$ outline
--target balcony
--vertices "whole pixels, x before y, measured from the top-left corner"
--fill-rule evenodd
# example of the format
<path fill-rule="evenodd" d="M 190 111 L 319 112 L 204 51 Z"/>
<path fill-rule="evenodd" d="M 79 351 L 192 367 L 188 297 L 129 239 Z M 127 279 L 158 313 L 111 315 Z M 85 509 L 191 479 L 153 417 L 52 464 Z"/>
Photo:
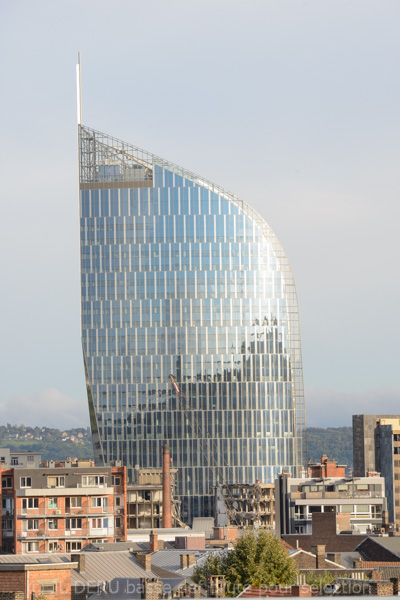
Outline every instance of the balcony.
<path fill-rule="evenodd" d="M 351 491 L 338 491 L 334 492 L 326 491 L 320 491 L 316 492 L 291 492 L 290 496 L 293 500 L 300 499 L 346 499 L 379 498 L 383 498 L 382 492 L 366 491 L 355 491 L 354 493 Z"/>

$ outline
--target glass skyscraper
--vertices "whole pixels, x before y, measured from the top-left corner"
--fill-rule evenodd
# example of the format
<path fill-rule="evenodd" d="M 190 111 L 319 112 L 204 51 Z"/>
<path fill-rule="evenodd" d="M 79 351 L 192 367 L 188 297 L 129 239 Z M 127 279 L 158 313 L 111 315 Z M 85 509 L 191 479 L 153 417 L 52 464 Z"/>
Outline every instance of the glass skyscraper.
<path fill-rule="evenodd" d="M 304 401 L 299 321 L 295 285 L 285 253 L 270 227 L 248 204 L 212 182 L 141 149 L 83 126 L 79 126 L 82 319 L 82 341 L 96 464 L 122 460 L 131 476 L 136 464 L 142 468 L 161 467 L 163 443 L 168 442 L 178 475 L 178 495 L 182 502 L 182 517 L 190 522 L 194 516 L 211 514 L 212 486 L 221 483 L 271 482 L 284 466 L 296 477 L 303 465 Z M 186 400 L 178 396 L 168 375 L 173 374 Z"/>

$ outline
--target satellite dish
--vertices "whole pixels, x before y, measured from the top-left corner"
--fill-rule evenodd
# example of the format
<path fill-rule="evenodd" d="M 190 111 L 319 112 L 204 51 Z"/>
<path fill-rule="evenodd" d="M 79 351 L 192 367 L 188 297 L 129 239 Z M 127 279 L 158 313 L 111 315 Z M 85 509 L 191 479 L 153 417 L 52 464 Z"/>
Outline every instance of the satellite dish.
<path fill-rule="evenodd" d="M 238 504 L 237 501 L 234 501 L 232 505 L 235 510 L 239 509 L 238 508 Z"/>

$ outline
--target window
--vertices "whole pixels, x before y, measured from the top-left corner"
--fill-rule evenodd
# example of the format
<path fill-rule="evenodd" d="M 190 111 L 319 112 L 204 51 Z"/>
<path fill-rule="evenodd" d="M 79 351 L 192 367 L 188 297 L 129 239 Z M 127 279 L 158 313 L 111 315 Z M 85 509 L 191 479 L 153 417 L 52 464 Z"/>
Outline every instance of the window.
<path fill-rule="evenodd" d="M 118 508 L 121 504 L 121 499 L 120 497 L 116 497 L 115 500 L 115 504 Z"/>
<path fill-rule="evenodd" d="M 30 462 L 33 462 L 34 460 L 34 456 L 32 455 L 28 455 L 27 459 L 29 463 Z"/>
<path fill-rule="evenodd" d="M 108 526 L 108 518 L 94 518 L 96 519 L 92 519 L 92 528 L 107 528 Z"/>
<path fill-rule="evenodd" d="M 121 480 L 120 476 L 112 476 L 112 485 L 115 486 L 120 486 L 121 484 Z"/>
<path fill-rule="evenodd" d="M 105 481 L 105 477 L 104 476 L 92 475 L 85 475 L 83 476 L 82 477 L 82 486 L 85 487 L 93 487 L 97 486 L 104 485 Z"/>
<path fill-rule="evenodd" d="M 382 516 L 382 506 L 380 505 L 373 505 L 371 506 L 372 518 L 381 518 Z"/>
<path fill-rule="evenodd" d="M 82 542 L 80 541 L 67 541 L 66 544 L 66 552 L 71 552 L 79 550 L 81 550 L 82 546 Z"/>
<path fill-rule="evenodd" d="M 54 584 L 47 583 L 45 584 L 41 584 L 41 593 L 44 594 L 54 594 L 56 591 L 56 585 Z"/>
<path fill-rule="evenodd" d="M 13 530 L 13 521 L 12 519 L 8 519 L 4 517 L 2 519 L 2 529 L 5 530 Z"/>
<path fill-rule="evenodd" d="M 39 542 L 35 541 L 36 542 L 27 542 L 23 543 L 23 550 L 26 552 L 38 552 L 39 550 Z"/>
<path fill-rule="evenodd" d="M 23 498 L 22 501 L 22 506 L 23 510 L 32 509 L 37 509 L 39 506 L 39 499 L 37 498 Z"/>
<path fill-rule="evenodd" d="M 26 522 L 26 526 L 28 531 L 35 531 L 39 529 L 39 520 L 37 519 L 28 519 Z"/>
<path fill-rule="evenodd" d="M 32 484 L 31 477 L 21 477 L 20 480 L 20 487 L 23 488 L 28 488 L 32 487 Z"/>
<path fill-rule="evenodd" d="M 48 552 L 57 552 L 58 550 L 58 543 L 56 542 L 49 542 L 48 547 Z"/>
<path fill-rule="evenodd" d="M 48 520 L 48 529 L 51 530 L 57 530 L 58 528 L 58 519 L 54 518 L 52 518 Z"/>
<path fill-rule="evenodd" d="M 356 509 L 357 513 L 368 513 L 370 512 L 369 505 L 356 505 Z"/>
<path fill-rule="evenodd" d="M 82 529 L 82 518 L 69 518 L 67 519 L 66 520 L 66 528 L 67 530 L 74 529 Z"/>
<path fill-rule="evenodd" d="M 65 477 L 63 476 L 49 476 L 47 479 L 47 483 L 48 487 L 52 488 L 59 487 L 65 487 Z"/>
<path fill-rule="evenodd" d="M 13 499 L 11 498 L 2 498 L 2 509 L 9 513 L 13 512 Z"/>
<path fill-rule="evenodd" d="M 121 526 L 121 519 L 120 517 L 116 517 L 115 520 L 115 526 L 116 528 L 120 528 Z"/>
<path fill-rule="evenodd" d="M 11 457 L 11 465 L 16 466 L 19 464 L 18 459 L 18 457 Z"/>
<path fill-rule="evenodd" d="M 92 497 L 91 502 L 92 509 L 93 508 L 102 507 L 104 512 L 105 511 L 106 511 L 108 507 L 108 498 L 106 497 Z"/>
<path fill-rule="evenodd" d="M 0 462 L 4 463 L 5 461 L 5 457 L 3 456 L 1 457 L 0 458 Z"/>
<path fill-rule="evenodd" d="M 71 498 L 66 498 L 66 507 L 67 509 L 74 508 L 81 508 L 82 504 L 82 498 L 80 497 L 69 497 Z"/>
<path fill-rule="evenodd" d="M 58 499 L 57 497 L 53 497 L 48 499 L 48 507 L 49 509 L 53 509 L 57 508 L 58 504 Z"/>
<path fill-rule="evenodd" d="M 354 512 L 353 507 L 354 509 L 353 505 L 341 505 L 341 512 L 344 513 L 350 513 Z"/>
<path fill-rule="evenodd" d="M 12 488 L 12 477 L 3 477 L 2 480 L 2 488 Z"/>

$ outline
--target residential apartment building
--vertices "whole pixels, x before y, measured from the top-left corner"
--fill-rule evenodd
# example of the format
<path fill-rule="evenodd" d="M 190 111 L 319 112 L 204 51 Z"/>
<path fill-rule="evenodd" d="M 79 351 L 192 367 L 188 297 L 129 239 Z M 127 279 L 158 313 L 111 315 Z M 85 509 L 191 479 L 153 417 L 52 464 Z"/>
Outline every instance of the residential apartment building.
<path fill-rule="evenodd" d="M 126 468 L 119 466 L 98 468 L 81 466 L 77 463 L 66 461 L 63 466 L 31 469 L 17 468 L 1 469 L 1 504 L 2 510 L 1 531 L 2 553 L 59 552 L 71 552 L 78 551 L 90 542 L 101 542 L 122 541 L 126 540 Z"/>
<path fill-rule="evenodd" d="M 78 128 L 79 144 L 81 262 L 82 342 L 95 461 L 98 466 L 120 459 L 127 466 L 130 481 L 136 464 L 144 469 L 161 467 L 162 445 L 167 442 L 179 474 L 176 496 L 182 501 L 182 519 L 191 524 L 193 517 L 213 515 L 212 487 L 223 482 L 272 483 L 283 465 L 296 477 L 304 468 L 303 448 L 305 419 L 300 330 L 296 290 L 286 253 L 269 225 L 250 205 L 222 187 L 149 152 L 81 124 Z M 179 387 L 187 399 L 187 407 L 170 383 L 169 374 L 174 374 Z"/>
<path fill-rule="evenodd" d="M 41 452 L 13 452 L 7 447 L 0 449 L 0 461 L 2 468 L 16 467 L 35 468 L 39 467 L 41 463 Z"/>
<path fill-rule="evenodd" d="M 370 471 L 377 471 L 384 477 L 388 504 L 389 522 L 399 526 L 400 522 L 400 415 L 353 415 L 353 450 L 354 476 L 364 476 Z"/>
<path fill-rule="evenodd" d="M 276 531 L 278 535 L 285 535 L 298 533 L 307 534 L 312 533 L 312 517 L 314 513 L 337 513 L 336 521 L 339 530 L 364 533 L 374 530 L 380 530 L 383 522 L 384 512 L 387 507 L 385 492 L 385 481 L 383 477 L 366 477 L 352 478 L 338 477 L 298 479 L 290 477 L 288 473 L 281 473 L 275 483 L 276 505 Z"/>

